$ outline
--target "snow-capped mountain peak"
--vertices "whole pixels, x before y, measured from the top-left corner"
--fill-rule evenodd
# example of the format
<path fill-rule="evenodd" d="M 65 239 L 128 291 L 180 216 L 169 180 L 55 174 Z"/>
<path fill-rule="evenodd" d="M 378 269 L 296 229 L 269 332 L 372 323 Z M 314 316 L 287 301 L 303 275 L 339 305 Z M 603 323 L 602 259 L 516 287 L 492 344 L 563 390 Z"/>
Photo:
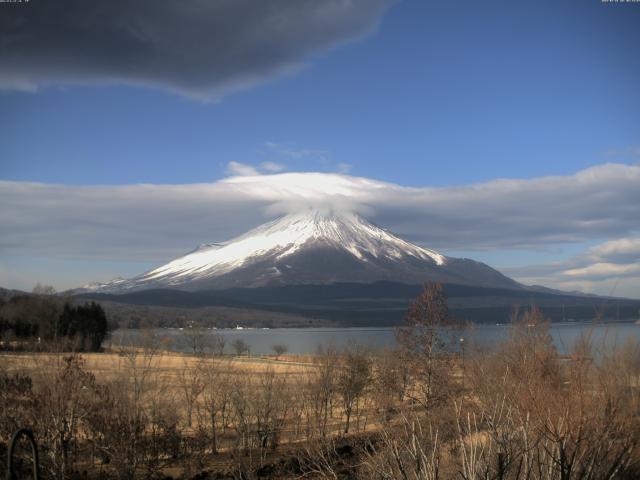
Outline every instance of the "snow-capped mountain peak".
<path fill-rule="evenodd" d="M 92 282 L 81 287 L 78 291 L 84 291 L 88 292 L 109 290 L 116 289 L 121 285 L 126 283 L 128 280 L 122 277 L 117 277 L 105 283 L 96 282 Z"/>
<path fill-rule="evenodd" d="M 344 249 L 360 260 L 366 260 L 368 256 L 398 258 L 409 255 L 422 259 L 429 259 L 441 266 L 445 261 L 445 257 L 433 251 L 413 245 L 364 220 L 355 214 L 336 214 L 317 211 L 310 211 L 300 214 L 291 214 L 260 226 L 244 234 L 225 243 L 202 247 L 191 253 L 149 272 L 142 277 L 146 280 L 154 280 L 169 276 L 176 281 L 183 277 L 218 276 L 243 265 L 257 257 L 270 254 L 280 261 L 311 243 L 315 243 Z"/>
<path fill-rule="evenodd" d="M 290 214 L 259 226 L 242 235 L 223 243 L 204 244 L 187 254 L 139 276 L 126 281 L 110 282 L 101 286 L 91 286 L 92 291 L 120 292 L 154 288 L 177 288 L 195 290 L 199 289 L 291 284 L 318 284 L 338 282 L 367 282 L 387 280 L 415 283 L 436 279 L 464 283 L 469 281 L 465 272 L 470 269 L 474 274 L 493 279 L 497 284 L 513 282 L 487 266 L 473 261 L 450 258 L 429 249 L 412 244 L 369 222 L 355 213 L 338 213 L 331 211 L 310 210 L 300 213 Z"/>

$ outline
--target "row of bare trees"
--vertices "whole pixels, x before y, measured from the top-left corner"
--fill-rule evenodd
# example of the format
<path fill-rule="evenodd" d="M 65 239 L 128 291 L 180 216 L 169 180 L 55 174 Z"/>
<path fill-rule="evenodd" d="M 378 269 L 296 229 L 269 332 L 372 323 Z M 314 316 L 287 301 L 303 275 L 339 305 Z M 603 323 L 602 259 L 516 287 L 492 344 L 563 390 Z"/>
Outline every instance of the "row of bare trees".
<path fill-rule="evenodd" d="M 43 451 L 44 471 L 48 478 L 65 479 L 81 469 L 99 470 L 122 479 L 155 476 L 166 466 L 180 464 L 186 472 L 194 472 L 205 467 L 208 458 L 219 453 L 235 452 L 236 456 L 260 465 L 280 444 L 327 437 L 338 433 L 364 430 L 374 404 L 370 393 L 383 390 L 375 386 L 372 352 L 358 345 L 349 346 L 343 353 L 330 346 L 317 356 L 315 363 L 291 372 L 285 366 L 277 371 L 269 364 L 255 372 L 229 357 L 213 353 L 191 356 L 166 356 L 157 339 L 150 338 L 142 348 L 122 348 L 119 353 L 108 357 L 114 360 L 96 376 L 80 354 L 55 354 L 25 357 L 25 362 L 32 358 L 35 364 L 0 372 L 1 387 L 0 400 L 0 437 L 4 443 L 17 428 L 28 425 L 33 428 Z"/>
<path fill-rule="evenodd" d="M 559 358 L 550 338 L 547 327 L 537 310 L 523 314 L 510 339 L 499 349 L 479 356 L 470 364 L 470 390 L 473 394 L 454 401 L 462 477 L 466 480 L 483 478 L 562 479 L 589 479 L 636 478 L 640 470 L 640 405 L 638 394 L 640 375 L 640 345 L 632 340 L 614 350 L 599 350 L 587 335 L 576 344 L 569 357 Z"/>
<path fill-rule="evenodd" d="M 0 439 L 4 444 L 18 427 L 32 426 L 43 451 L 43 470 L 47 478 L 66 479 L 84 470 L 119 479 L 158 478 L 169 466 L 180 469 L 182 478 L 190 478 L 222 457 L 233 464 L 235 478 L 250 478 L 282 452 L 283 443 L 297 452 L 289 476 L 321 478 L 505 480 L 509 479 L 564 480 L 637 479 L 640 471 L 640 346 L 632 341 L 616 349 L 602 350 L 587 336 L 577 343 L 570 355 L 559 356 L 540 312 L 533 308 L 515 316 L 509 340 L 489 350 L 467 345 L 464 362 L 451 343 L 453 325 L 441 287 L 431 284 L 408 311 L 406 326 L 398 330 L 398 349 L 374 351 L 354 343 L 341 350 L 331 346 L 321 349 L 307 366 L 255 362 L 250 364 L 222 355 L 224 345 L 207 349 L 194 333 L 194 356 L 166 355 L 157 339 L 148 336 L 142 348 L 121 348 L 109 368 L 92 366 L 80 355 L 40 355 L 23 368 L 0 369 Z M 92 362 L 108 356 L 94 355 Z"/>
<path fill-rule="evenodd" d="M 452 349 L 456 325 L 449 316 L 442 288 L 430 284 L 409 309 L 406 326 L 398 330 L 399 351 L 376 362 L 377 384 L 386 388 L 388 407 L 395 410 L 380 419 L 375 431 L 365 437 L 354 460 L 346 462 L 340 451 L 341 440 L 333 438 L 307 448 L 306 466 L 315 477 L 336 479 L 346 477 L 379 480 L 401 479 L 430 480 L 458 478 L 464 480 L 592 480 L 640 478 L 640 346 L 635 337 L 614 348 L 593 342 L 588 332 L 575 344 L 569 355 L 559 356 L 549 333 L 549 325 L 536 307 L 515 313 L 509 339 L 490 349 L 467 346 L 465 363 Z M 384 402 L 385 396 L 377 393 L 377 401 Z"/>
<path fill-rule="evenodd" d="M 183 331 L 183 335 L 188 351 L 196 355 L 208 355 L 221 356 L 225 353 L 226 340 L 221 334 L 213 334 L 201 326 L 196 324 L 189 324 Z M 251 352 L 251 346 L 241 338 L 236 338 L 229 346 L 238 357 Z M 288 352 L 289 348 L 287 344 L 279 343 L 273 345 L 272 349 L 278 359 L 283 355 Z"/>
<path fill-rule="evenodd" d="M 588 332 L 574 346 L 569 355 L 559 356 L 550 335 L 548 323 L 536 307 L 514 314 L 510 338 L 492 349 L 470 348 L 465 364 L 442 348 L 446 342 L 441 327 L 446 324 L 448 316 L 444 296 L 438 285 L 428 286 L 410 310 L 406 327 L 399 331 L 399 338 L 405 354 L 419 364 L 412 363 L 409 372 L 413 403 L 421 406 L 416 409 L 403 405 L 394 423 L 385 424 L 365 449 L 359 471 L 363 478 L 378 479 L 400 478 L 429 480 L 455 478 L 466 480 L 553 480 L 631 479 L 640 477 L 640 345 L 634 337 L 614 348 L 594 344 Z"/>

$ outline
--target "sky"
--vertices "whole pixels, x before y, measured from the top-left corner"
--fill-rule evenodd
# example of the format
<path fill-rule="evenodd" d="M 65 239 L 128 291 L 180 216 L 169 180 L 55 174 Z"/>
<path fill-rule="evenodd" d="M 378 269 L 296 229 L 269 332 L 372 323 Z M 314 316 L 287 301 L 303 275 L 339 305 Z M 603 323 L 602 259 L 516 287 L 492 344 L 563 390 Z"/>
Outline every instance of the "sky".
<path fill-rule="evenodd" d="M 187 252 L 200 243 L 226 240 L 278 214 L 277 204 L 330 198 L 331 186 L 340 185 L 340 198 L 358 206 L 371 220 L 412 241 L 444 253 L 483 261 L 524 283 L 640 299 L 640 139 L 640 3 L 587 0 L 454 2 L 366 0 L 176 1 L 167 0 L 113 1 L 105 3 L 33 0 L 25 3 L 0 3 L 0 210 L 0 286 L 30 290 L 38 281 L 63 289 L 120 276 L 133 276 Z M 301 184 L 320 185 L 311 193 L 290 187 Z"/>

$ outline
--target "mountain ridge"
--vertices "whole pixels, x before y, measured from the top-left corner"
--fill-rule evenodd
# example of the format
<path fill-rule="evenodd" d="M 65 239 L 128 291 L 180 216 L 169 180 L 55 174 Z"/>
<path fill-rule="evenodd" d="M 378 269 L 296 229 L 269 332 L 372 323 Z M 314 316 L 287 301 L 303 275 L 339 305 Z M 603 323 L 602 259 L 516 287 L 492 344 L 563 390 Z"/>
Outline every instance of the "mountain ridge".
<path fill-rule="evenodd" d="M 354 283 L 340 283 L 325 285 L 298 285 L 193 291 L 184 291 L 173 289 L 152 289 L 122 294 L 97 293 L 93 292 L 76 295 L 75 299 L 134 305 L 144 309 L 150 306 L 182 308 L 188 318 L 190 311 L 210 307 L 228 307 L 238 310 L 250 310 L 272 314 L 277 312 L 297 315 L 310 319 L 330 321 L 339 326 L 378 326 L 401 325 L 410 302 L 422 291 L 423 286 L 388 282 L 375 282 L 370 284 Z M 583 321 L 598 318 L 614 318 L 617 314 L 622 319 L 636 319 L 640 300 L 581 296 L 566 294 L 448 284 L 443 284 L 452 315 L 458 319 L 483 323 L 505 323 L 509 321 L 514 310 L 528 308 L 532 305 L 538 306 L 551 321 L 573 320 Z"/>
<path fill-rule="evenodd" d="M 106 283 L 88 285 L 76 292 L 89 291 L 108 293 L 122 293 L 153 288 L 172 288 L 192 291 L 241 287 L 255 287 L 346 282 L 369 283 L 380 281 L 391 281 L 415 284 L 433 281 L 518 289 L 525 287 L 485 264 L 473 260 L 448 257 L 428 248 L 411 243 L 353 213 L 340 213 L 310 210 L 300 213 L 289 214 L 259 226 L 227 242 L 204 244 L 183 256 L 131 279 L 115 279 Z"/>

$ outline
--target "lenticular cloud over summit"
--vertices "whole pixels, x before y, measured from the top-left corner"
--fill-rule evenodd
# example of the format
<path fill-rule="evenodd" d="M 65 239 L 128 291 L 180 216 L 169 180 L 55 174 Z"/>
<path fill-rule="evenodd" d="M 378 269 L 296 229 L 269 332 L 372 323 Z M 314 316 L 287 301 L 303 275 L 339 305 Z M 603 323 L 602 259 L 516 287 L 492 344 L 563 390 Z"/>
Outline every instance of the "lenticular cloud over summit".
<path fill-rule="evenodd" d="M 278 175 L 264 176 L 233 177 L 223 181 L 248 197 L 261 199 L 268 204 L 265 211 L 269 215 L 282 215 L 303 212 L 309 210 L 343 213 L 360 213 L 373 216 L 374 212 L 371 206 L 375 203 L 375 192 L 392 187 L 390 184 L 360 177 L 354 177 L 343 175 L 319 173 L 287 173 Z"/>
<path fill-rule="evenodd" d="M 76 186 L 21 182 L 0 182 L 0 200 L 4 207 L 0 212 L 4 232 L 0 247 L 3 255 L 71 256 L 84 258 L 139 259 L 161 262 L 192 249 L 194 245 L 231 239 L 265 222 L 289 214 L 313 209 L 355 213 L 411 242 L 439 250 L 447 249 L 486 250 L 501 248 L 544 248 L 549 245 L 634 237 L 640 229 L 637 207 L 640 203 L 640 166 L 604 164 L 568 176 L 544 177 L 527 180 L 498 180 L 479 184 L 450 187 L 408 187 L 361 177 L 321 173 L 296 173 L 228 178 L 212 183 L 172 185 Z"/>

